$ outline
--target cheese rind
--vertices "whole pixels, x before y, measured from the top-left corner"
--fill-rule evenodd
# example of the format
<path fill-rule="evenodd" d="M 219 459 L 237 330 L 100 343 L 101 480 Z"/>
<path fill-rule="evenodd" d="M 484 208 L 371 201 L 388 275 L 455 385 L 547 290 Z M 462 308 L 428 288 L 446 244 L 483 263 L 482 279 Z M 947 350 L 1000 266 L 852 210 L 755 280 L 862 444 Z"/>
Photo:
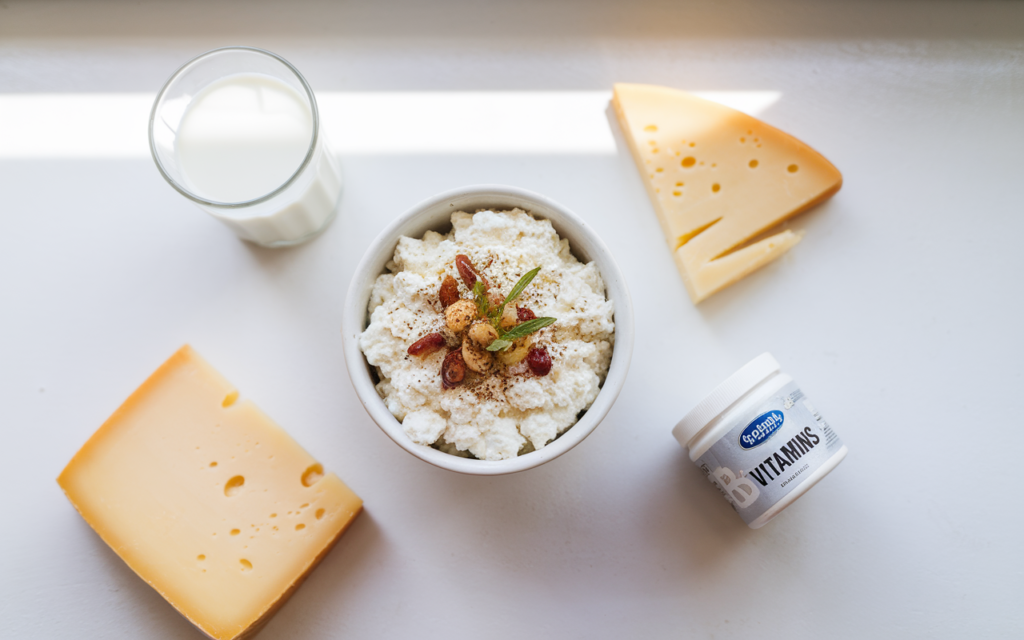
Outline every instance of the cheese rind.
<path fill-rule="evenodd" d="M 57 480 L 72 503 L 98 534 L 135 572 L 208 636 L 221 640 L 247 637 L 257 631 L 293 592 L 361 511 L 362 501 L 332 473 L 324 474 L 318 463 L 250 401 L 235 401 L 238 392 L 187 345 L 170 358 L 107 420 L 74 457 Z"/>
<path fill-rule="evenodd" d="M 649 85 L 615 84 L 613 106 L 688 291 L 695 304 L 782 255 L 799 241 L 800 236 L 788 230 L 763 239 L 758 238 L 772 227 L 830 197 L 841 187 L 842 177 L 838 170 L 817 152 L 795 138 L 752 117 L 719 104 L 673 89 Z"/>

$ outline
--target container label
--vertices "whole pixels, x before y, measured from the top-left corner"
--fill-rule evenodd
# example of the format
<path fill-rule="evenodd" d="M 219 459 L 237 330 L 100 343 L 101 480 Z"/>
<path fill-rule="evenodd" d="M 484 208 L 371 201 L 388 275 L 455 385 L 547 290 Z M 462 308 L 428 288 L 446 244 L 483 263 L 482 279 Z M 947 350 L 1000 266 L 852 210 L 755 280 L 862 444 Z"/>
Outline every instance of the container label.
<path fill-rule="evenodd" d="M 718 488 L 746 522 L 750 524 L 797 487 L 842 448 L 843 442 L 792 381 L 741 419 L 737 426 L 714 443 L 696 462 L 709 480 Z"/>
<path fill-rule="evenodd" d="M 784 415 L 782 411 L 774 410 L 762 414 L 753 420 L 741 433 L 738 440 L 741 447 L 748 450 L 757 447 L 773 436 L 781 427 L 784 421 Z"/>

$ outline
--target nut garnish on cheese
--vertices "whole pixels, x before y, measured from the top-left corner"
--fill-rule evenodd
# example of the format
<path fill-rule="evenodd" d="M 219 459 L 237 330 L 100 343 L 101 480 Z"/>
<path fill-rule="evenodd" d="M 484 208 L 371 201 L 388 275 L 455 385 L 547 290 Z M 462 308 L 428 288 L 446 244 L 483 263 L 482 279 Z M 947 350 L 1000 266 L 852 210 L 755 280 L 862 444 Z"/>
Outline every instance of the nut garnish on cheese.
<path fill-rule="evenodd" d="M 583 264 L 572 255 L 567 239 L 560 238 L 550 222 L 518 210 L 452 213 L 452 231 L 443 235 L 429 230 L 421 239 L 401 237 L 386 272 L 377 278 L 369 302 L 370 323 L 360 337 L 360 347 L 378 376 L 377 391 L 411 441 L 451 454 L 485 460 L 504 460 L 541 449 L 573 425 L 596 398 L 609 368 L 614 340 L 614 304 L 606 297 L 604 281 L 594 263 Z"/>
<path fill-rule="evenodd" d="M 842 185 L 842 175 L 828 160 L 799 140 L 748 115 L 678 90 L 651 85 L 615 84 L 613 105 L 689 294 L 695 303 L 726 287 L 782 255 L 799 241 L 801 236 L 787 229 L 764 238 L 760 236 L 785 220 L 831 197 Z"/>

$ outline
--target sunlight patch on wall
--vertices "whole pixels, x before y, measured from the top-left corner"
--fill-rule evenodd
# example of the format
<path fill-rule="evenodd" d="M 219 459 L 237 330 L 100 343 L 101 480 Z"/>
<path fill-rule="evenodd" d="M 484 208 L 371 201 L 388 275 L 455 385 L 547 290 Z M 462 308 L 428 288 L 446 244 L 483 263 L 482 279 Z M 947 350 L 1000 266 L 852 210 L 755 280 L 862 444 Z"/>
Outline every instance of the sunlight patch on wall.
<path fill-rule="evenodd" d="M 605 113 L 611 96 L 611 91 L 511 92 L 325 92 L 317 94 L 323 128 L 336 152 L 345 155 L 615 155 L 616 149 Z M 0 159 L 31 158 L 148 158 L 147 130 L 149 114 L 155 95 L 139 93 L 75 94 L 0 94 Z M 781 99 L 780 91 L 719 91 L 693 93 L 756 116 Z"/>

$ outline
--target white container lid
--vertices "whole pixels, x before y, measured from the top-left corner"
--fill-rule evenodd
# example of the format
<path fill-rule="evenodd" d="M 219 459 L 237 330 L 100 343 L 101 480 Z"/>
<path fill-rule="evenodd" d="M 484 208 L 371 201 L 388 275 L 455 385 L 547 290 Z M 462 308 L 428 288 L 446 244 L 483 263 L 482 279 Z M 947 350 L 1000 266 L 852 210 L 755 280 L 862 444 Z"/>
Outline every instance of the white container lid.
<path fill-rule="evenodd" d="M 681 419 L 674 428 L 672 433 L 682 446 L 688 447 L 690 441 L 708 424 L 715 419 L 751 390 L 781 369 L 780 365 L 770 353 L 765 352 L 749 362 L 717 387 L 702 401 Z"/>

